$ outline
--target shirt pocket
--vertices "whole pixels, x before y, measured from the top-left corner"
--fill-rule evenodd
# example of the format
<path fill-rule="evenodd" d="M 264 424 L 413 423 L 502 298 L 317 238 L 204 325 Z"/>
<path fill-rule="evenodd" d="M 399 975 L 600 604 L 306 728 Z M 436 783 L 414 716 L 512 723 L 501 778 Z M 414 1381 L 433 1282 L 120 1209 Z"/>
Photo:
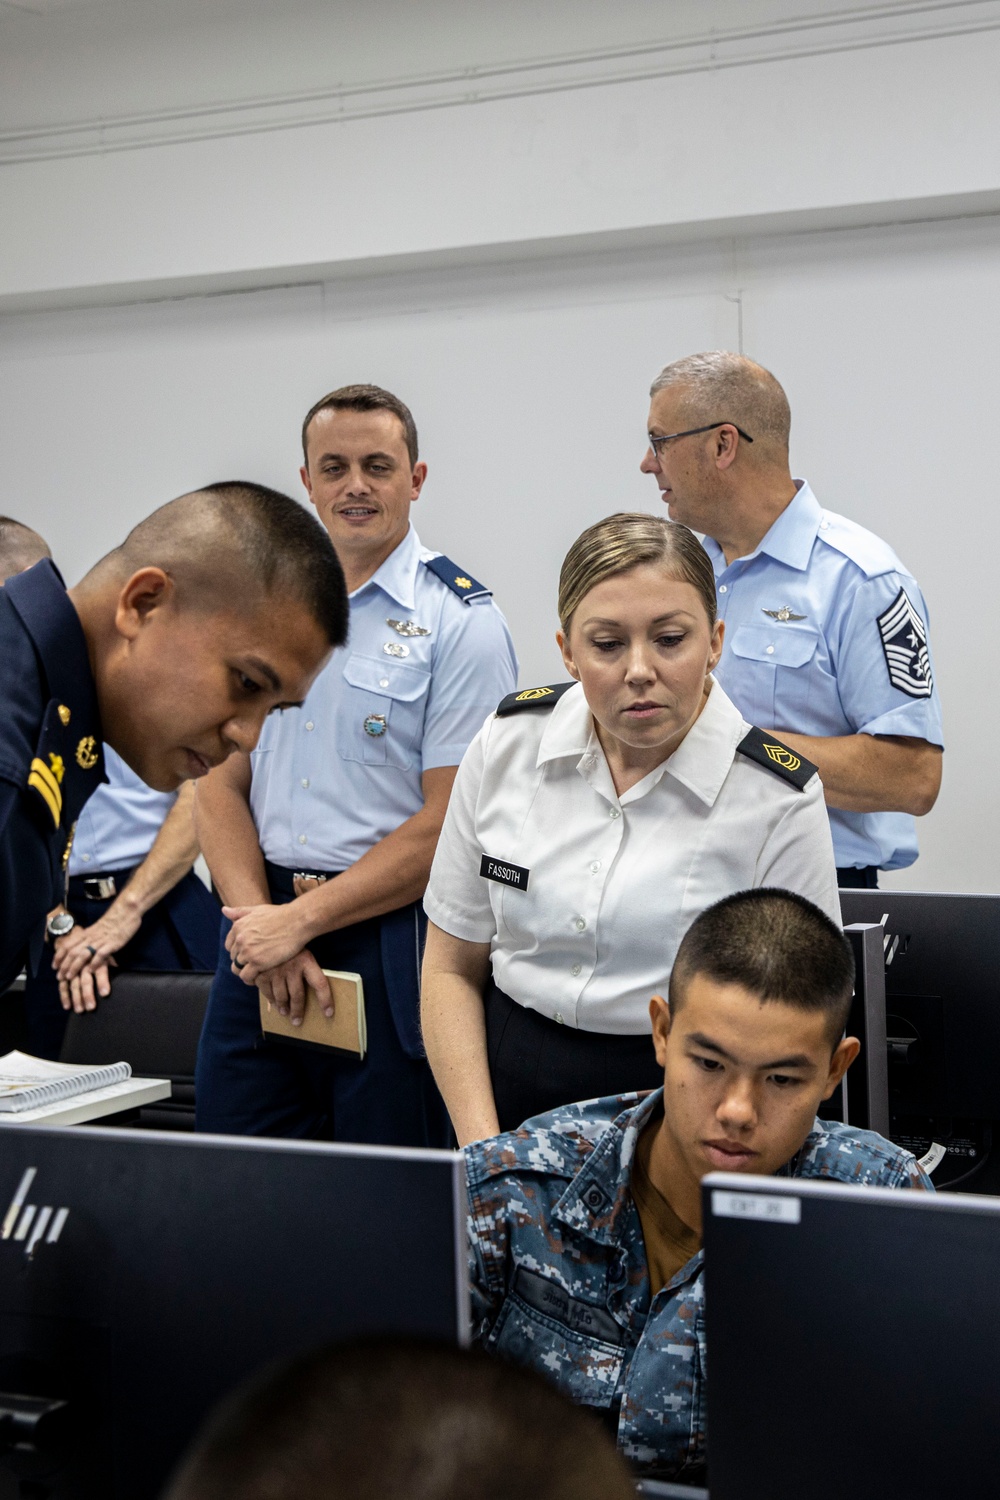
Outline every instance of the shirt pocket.
<path fill-rule="evenodd" d="M 372 658 L 354 653 L 343 668 L 344 691 L 336 728 L 337 753 L 344 760 L 376 765 L 391 765 L 407 769 L 411 765 L 423 724 L 427 693 L 431 678 L 430 672 L 413 665 L 385 658 Z"/>
<path fill-rule="evenodd" d="M 625 1355 L 624 1330 L 619 1344 L 585 1331 L 583 1327 L 574 1327 L 562 1317 L 548 1316 L 518 1294 L 516 1288 L 509 1293 L 488 1341 L 489 1350 L 517 1364 L 535 1369 L 549 1381 L 553 1381 L 576 1403 L 599 1408 L 609 1408 L 616 1395 Z M 569 1296 L 557 1282 L 550 1283 L 555 1302 L 567 1303 L 569 1317 L 581 1324 L 595 1321 L 614 1330 L 614 1321 L 604 1308 L 582 1304 Z M 548 1281 L 536 1273 L 532 1277 L 533 1283 Z"/>
<path fill-rule="evenodd" d="M 741 625 L 734 633 L 730 648 L 734 659 L 734 684 L 737 699 L 745 715 L 761 727 L 796 729 L 798 716 L 808 708 L 811 666 L 821 637 L 814 629 L 780 623 L 771 627 Z"/>

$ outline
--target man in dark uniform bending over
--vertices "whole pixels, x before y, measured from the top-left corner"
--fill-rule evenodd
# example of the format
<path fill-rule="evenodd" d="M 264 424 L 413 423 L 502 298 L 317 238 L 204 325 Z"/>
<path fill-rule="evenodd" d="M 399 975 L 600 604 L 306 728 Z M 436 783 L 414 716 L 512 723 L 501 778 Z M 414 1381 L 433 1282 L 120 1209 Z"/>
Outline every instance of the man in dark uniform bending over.
<path fill-rule="evenodd" d="M 181 497 L 158 509 L 68 592 L 50 560 L 11 578 L 0 595 L 0 993 L 28 960 L 37 968 L 48 913 L 64 899 L 65 872 L 77 815 L 104 777 L 102 742 L 108 742 L 149 787 L 166 792 L 220 764 L 233 750 L 251 751 L 270 710 L 300 704 L 319 669 L 346 635 L 347 613 L 343 575 L 327 535 L 297 502 L 262 486 L 232 481 Z M 52 921 L 73 924 L 66 913 Z"/>

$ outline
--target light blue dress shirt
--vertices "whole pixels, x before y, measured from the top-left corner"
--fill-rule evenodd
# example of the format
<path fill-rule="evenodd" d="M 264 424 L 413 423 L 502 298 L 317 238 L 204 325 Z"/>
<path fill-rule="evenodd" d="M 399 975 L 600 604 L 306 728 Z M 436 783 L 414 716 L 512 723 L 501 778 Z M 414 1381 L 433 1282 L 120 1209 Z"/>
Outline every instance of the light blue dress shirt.
<path fill-rule="evenodd" d="M 350 596 L 350 638 L 319 675 L 302 707 L 270 715 L 252 757 L 251 807 L 264 857 L 285 868 L 325 871 L 344 870 L 423 807 L 422 772 L 458 764 L 487 716 L 516 684 L 517 661 L 506 620 L 488 595 L 465 602 L 423 565 L 440 554 L 422 547 L 413 528 L 370 580 Z"/>
<path fill-rule="evenodd" d="M 146 858 L 168 813 L 175 803 L 177 794 L 157 792 L 147 786 L 124 762 L 111 747 L 105 744 L 104 754 L 108 783 L 100 786 L 86 803 L 78 819 L 69 865 L 70 876 L 86 876 L 135 868 Z"/>
<path fill-rule="evenodd" d="M 716 573 L 719 614 L 726 626 L 723 654 L 715 675 L 746 719 L 762 729 L 818 736 L 842 736 L 854 733 L 916 737 L 942 746 L 941 710 L 927 635 L 927 610 L 917 583 L 886 542 L 849 519 L 821 508 L 807 483 L 797 480 L 798 493 L 752 553 L 727 565 L 721 547 L 710 537 L 704 539 Z M 911 865 L 919 854 L 914 817 L 897 812 L 857 813 L 830 808 L 829 812 L 837 867 L 875 866 L 889 870 Z"/>

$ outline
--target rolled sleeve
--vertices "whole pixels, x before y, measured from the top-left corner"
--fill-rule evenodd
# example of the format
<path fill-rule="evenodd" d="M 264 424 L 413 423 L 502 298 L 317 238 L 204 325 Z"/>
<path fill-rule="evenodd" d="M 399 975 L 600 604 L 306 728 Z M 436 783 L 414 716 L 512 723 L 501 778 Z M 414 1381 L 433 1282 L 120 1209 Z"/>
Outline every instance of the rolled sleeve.
<path fill-rule="evenodd" d="M 927 635 L 927 648 L 933 670 L 926 605 L 913 577 L 894 571 L 859 580 L 844 617 L 837 647 L 837 684 L 844 712 L 855 733 L 915 737 L 943 747 L 941 706 L 936 684 L 928 696 L 912 695 L 892 683 L 879 623 L 903 589 L 914 611 L 919 615 Z"/>
<path fill-rule="evenodd" d="M 433 666 L 433 674 L 425 716 L 422 746 L 423 770 L 459 764 L 485 718 L 516 685 L 518 667 L 512 640 L 503 614 L 491 601 L 468 605 L 456 600 L 442 634 Z"/>
<path fill-rule="evenodd" d="M 464 941 L 477 943 L 490 942 L 497 932 L 487 882 L 479 876 L 480 852 L 476 826 L 476 808 L 485 765 L 485 745 L 493 713 L 472 742 L 460 764 L 434 858 L 424 899 L 424 908 L 428 918 L 444 931 Z"/>

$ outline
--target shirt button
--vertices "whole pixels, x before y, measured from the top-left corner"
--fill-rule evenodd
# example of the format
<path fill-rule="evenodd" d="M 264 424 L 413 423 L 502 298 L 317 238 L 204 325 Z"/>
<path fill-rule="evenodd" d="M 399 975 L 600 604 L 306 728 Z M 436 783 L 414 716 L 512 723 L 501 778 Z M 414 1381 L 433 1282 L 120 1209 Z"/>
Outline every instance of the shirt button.
<path fill-rule="evenodd" d="M 574 924 L 577 931 L 581 932 L 585 930 L 587 925 L 586 920 L 581 917 L 577 917 Z"/>
<path fill-rule="evenodd" d="M 775 647 L 773 645 L 769 645 L 766 649 L 766 654 L 774 654 Z"/>
<path fill-rule="evenodd" d="M 82 854 L 81 858 L 83 863 L 89 863 L 91 858 L 90 854 Z"/>
<path fill-rule="evenodd" d="M 308 789 L 310 785 L 310 782 L 309 778 L 301 778 L 301 785 L 303 789 Z"/>
<path fill-rule="evenodd" d="M 591 872 L 595 873 L 599 872 L 602 867 L 602 862 L 598 860 L 594 860 L 590 866 Z"/>
<path fill-rule="evenodd" d="M 620 817 L 620 809 L 612 807 L 609 811 L 609 817 L 612 819 L 616 819 Z"/>
<path fill-rule="evenodd" d="M 387 688 L 389 685 L 389 679 L 384 678 L 380 680 L 380 686 L 383 688 Z"/>
<path fill-rule="evenodd" d="M 314 721 L 307 721 L 304 728 L 308 731 L 312 731 L 314 728 Z"/>
<path fill-rule="evenodd" d="M 829 521 L 825 518 L 820 522 L 820 529 L 824 530 L 829 528 Z"/>
<path fill-rule="evenodd" d="M 722 583 L 719 587 L 719 592 L 723 594 L 728 593 L 728 586 Z"/>
<path fill-rule="evenodd" d="M 559 1024 L 564 1024 L 564 1020 L 563 1016 L 561 1012 L 557 1012 L 555 1018 L 556 1022 Z"/>
<path fill-rule="evenodd" d="M 298 838 L 299 845 L 305 845 L 307 842 L 307 836 L 304 834 L 300 834 Z"/>
<path fill-rule="evenodd" d="M 571 971 L 572 977 L 578 977 L 582 970 L 582 964 L 577 963 L 572 966 Z"/>

